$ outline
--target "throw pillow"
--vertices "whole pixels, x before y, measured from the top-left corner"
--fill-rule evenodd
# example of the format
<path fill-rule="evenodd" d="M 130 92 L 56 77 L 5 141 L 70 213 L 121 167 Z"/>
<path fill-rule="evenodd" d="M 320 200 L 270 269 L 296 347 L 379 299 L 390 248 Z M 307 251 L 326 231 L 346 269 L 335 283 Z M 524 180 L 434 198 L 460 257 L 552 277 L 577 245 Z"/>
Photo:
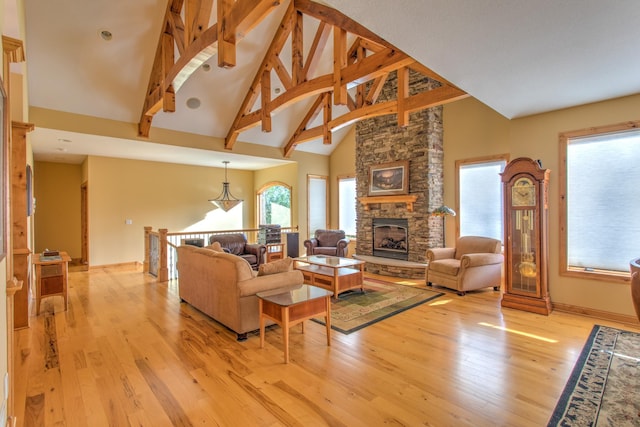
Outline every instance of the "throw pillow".
<path fill-rule="evenodd" d="M 224 252 L 224 251 L 220 243 L 216 241 L 211 244 L 211 245 L 205 247 L 208 249 L 215 250 L 213 251 L 220 252 Z"/>
<path fill-rule="evenodd" d="M 293 267 L 293 259 L 290 257 L 282 259 L 259 265 L 258 276 L 261 276 L 280 273 L 284 272 L 292 271 Z"/>

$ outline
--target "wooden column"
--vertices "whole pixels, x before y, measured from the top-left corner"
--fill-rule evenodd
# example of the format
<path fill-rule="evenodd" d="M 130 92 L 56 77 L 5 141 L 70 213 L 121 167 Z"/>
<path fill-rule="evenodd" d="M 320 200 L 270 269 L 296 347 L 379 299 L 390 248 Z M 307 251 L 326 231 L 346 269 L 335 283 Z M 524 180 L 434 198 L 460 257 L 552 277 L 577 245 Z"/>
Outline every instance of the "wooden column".
<path fill-rule="evenodd" d="M 31 267 L 30 260 L 31 249 L 29 248 L 27 206 L 27 186 L 26 167 L 27 163 L 26 154 L 26 134 L 34 129 L 34 125 L 29 123 L 12 122 L 10 146 L 10 155 L 11 191 L 10 195 L 12 244 L 13 252 L 13 274 L 18 281 L 23 283 L 23 287 L 14 294 L 14 329 L 21 329 L 29 326 L 29 309 L 31 285 L 30 276 Z"/>
<path fill-rule="evenodd" d="M 168 233 L 168 229 L 159 229 L 158 231 L 160 236 L 159 249 L 159 259 L 158 282 L 168 282 L 168 264 L 167 260 L 168 246 L 168 239 L 167 235 Z"/>
<path fill-rule="evenodd" d="M 150 244 L 149 240 L 151 231 L 152 231 L 152 227 L 148 226 L 144 226 L 144 254 L 143 269 L 143 273 L 149 273 L 150 261 Z"/>

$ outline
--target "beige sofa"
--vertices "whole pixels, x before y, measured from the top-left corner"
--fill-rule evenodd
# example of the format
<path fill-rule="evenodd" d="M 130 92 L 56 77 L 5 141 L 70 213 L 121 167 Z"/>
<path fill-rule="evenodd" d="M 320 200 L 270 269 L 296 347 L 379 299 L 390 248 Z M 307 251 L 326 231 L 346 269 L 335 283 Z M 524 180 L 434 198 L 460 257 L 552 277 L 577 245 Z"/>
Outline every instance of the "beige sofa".
<path fill-rule="evenodd" d="M 237 333 L 239 341 L 245 340 L 248 332 L 259 329 L 258 298 L 254 295 L 258 292 L 304 283 L 301 271 L 295 270 L 260 276 L 252 269 L 247 261 L 235 255 L 206 248 L 200 248 L 188 245 L 182 245 L 177 248 L 177 267 L 179 274 L 179 295 L 181 299 Z"/>
<path fill-rule="evenodd" d="M 435 284 L 456 290 L 459 295 L 464 295 L 466 291 L 489 287 L 494 287 L 494 290 L 499 290 L 501 283 L 503 256 L 501 252 L 501 241 L 492 238 L 476 236 L 466 236 L 458 238 L 455 248 L 434 248 L 427 250 L 427 256 L 428 264 L 426 272 L 426 282 L 428 286 Z"/>

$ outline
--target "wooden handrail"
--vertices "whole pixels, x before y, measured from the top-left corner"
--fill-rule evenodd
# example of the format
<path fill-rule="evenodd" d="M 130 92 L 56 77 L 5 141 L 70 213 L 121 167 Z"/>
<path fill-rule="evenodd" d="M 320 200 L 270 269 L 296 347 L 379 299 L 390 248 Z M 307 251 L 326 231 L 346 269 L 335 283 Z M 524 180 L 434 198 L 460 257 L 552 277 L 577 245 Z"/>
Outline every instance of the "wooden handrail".
<path fill-rule="evenodd" d="M 159 282 L 165 282 L 176 277 L 176 270 L 175 266 L 176 250 L 184 238 L 200 239 L 202 244 L 206 245 L 210 236 L 216 234 L 221 234 L 242 233 L 246 235 L 249 242 L 256 242 L 260 228 L 248 229 L 226 230 L 201 231 L 193 232 L 170 232 L 166 229 L 160 229 L 157 231 L 153 231 L 152 227 L 148 226 L 144 228 L 144 251 L 145 249 L 143 268 L 143 273 L 155 274 L 151 270 L 151 265 L 157 266 L 156 274 Z M 298 226 L 293 227 L 281 227 L 281 233 L 294 232 L 298 232 Z M 158 243 L 157 253 L 152 254 L 152 247 L 151 243 L 152 239 L 156 239 Z"/>

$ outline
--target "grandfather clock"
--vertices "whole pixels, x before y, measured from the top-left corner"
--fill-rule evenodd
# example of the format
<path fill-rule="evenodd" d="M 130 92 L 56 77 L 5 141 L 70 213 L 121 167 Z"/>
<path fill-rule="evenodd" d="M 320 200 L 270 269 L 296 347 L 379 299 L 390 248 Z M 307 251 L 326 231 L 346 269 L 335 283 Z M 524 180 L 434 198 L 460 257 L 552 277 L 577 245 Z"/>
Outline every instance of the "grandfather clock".
<path fill-rule="evenodd" d="M 528 158 L 517 158 L 509 163 L 502 174 L 504 200 L 505 248 L 505 289 L 502 300 L 502 306 L 547 315 L 552 311 L 548 290 L 548 187 L 550 170 L 542 168 L 538 162 Z"/>

